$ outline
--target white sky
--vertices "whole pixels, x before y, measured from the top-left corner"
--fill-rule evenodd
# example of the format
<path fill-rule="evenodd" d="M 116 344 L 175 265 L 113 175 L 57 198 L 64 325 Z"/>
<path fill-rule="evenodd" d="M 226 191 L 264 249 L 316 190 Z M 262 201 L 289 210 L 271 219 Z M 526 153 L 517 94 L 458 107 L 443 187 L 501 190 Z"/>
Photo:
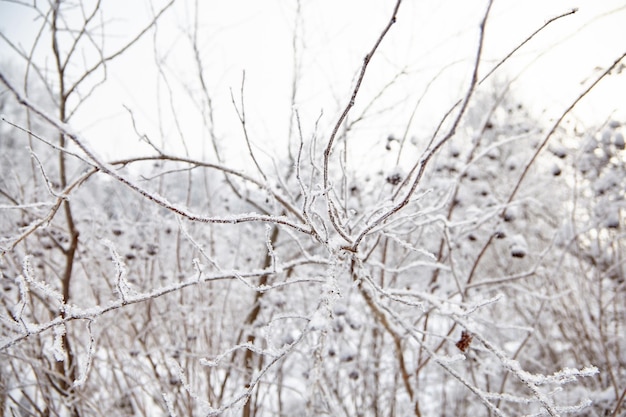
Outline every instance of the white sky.
<path fill-rule="evenodd" d="M 496 79 L 501 82 L 521 74 L 513 86 L 516 95 L 535 114 L 547 120 L 560 112 L 583 90 L 585 80 L 599 73 L 594 68 L 605 68 L 626 50 L 626 6 L 622 0 L 530 0 L 526 1 L 496 0 L 489 21 L 482 74 L 548 19 L 576 7 L 580 11 L 549 26 L 497 73 Z M 238 96 L 242 72 L 246 71 L 246 108 L 250 130 L 256 144 L 270 146 L 288 134 L 290 107 L 289 97 L 293 72 L 292 39 L 295 23 L 295 1 L 236 0 L 215 2 L 201 1 L 199 40 L 205 75 L 212 96 L 218 133 L 225 142 L 242 140 L 230 96 L 231 89 Z M 416 134 L 429 131 L 464 89 L 476 44 L 478 24 L 488 2 L 457 0 L 403 0 L 399 16 L 373 62 L 354 110 L 355 115 L 401 70 L 408 72 L 384 96 L 382 102 L 396 107 L 369 125 L 364 134 L 399 133 L 406 124 L 407 116 L 428 83 L 441 72 L 425 98 L 413 128 Z M 322 130 L 326 134 L 338 116 L 338 108 L 345 106 L 362 60 L 388 19 L 394 1 L 358 0 L 301 0 L 302 18 L 299 33 L 301 68 L 296 108 L 300 111 L 306 136 L 311 133 L 316 118 L 323 109 Z M 124 105 L 132 108 L 141 130 L 157 139 L 159 120 L 163 121 L 163 130 L 169 150 L 181 151 L 182 147 L 172 120 L 164 83 L 158 86 L 152 33 L 108 68 L 108 81 L 85 105 L 72 122 L 91 140 L 94 147 L 108 155 L 135 154 L 140 150 Z M 190 31 L 193 20 L 192 2 L 178 0 L 173 9 L 167 12 L 157 33 L 158 55 L 173 87 L 178 90 L 187 82 L 197 96 L 197 82 L 188 82 L 196 74 L 185 33 Z M 626 71 L 607 80 L 573 114 L 586 125 L 603 121 L 611 115 L 626 123 Z M 131 37 L 150 17 L 146 1 L 106 0 L 107 47 Z M 12 2 L 0 1 L 0 29 L 7 37 L 28 48 L 41 23 Z M 182 122 L 186 142 L 193 147 L 203 139 L 198 111 L 182 94 L 177 94 L 173 104 Z M 17 59 L 0 40 L 0 64 L 3 70 Z M 44 40 L 41 49 L 48 48 L 49 40 Z"/>

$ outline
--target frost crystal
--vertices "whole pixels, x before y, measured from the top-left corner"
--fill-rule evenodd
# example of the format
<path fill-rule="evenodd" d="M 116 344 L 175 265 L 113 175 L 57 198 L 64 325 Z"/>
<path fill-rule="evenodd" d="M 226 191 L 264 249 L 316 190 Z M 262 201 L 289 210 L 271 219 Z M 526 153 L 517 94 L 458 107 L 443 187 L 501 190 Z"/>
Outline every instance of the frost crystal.
<path fill-rule="evenodd" d="M 116 273 L 116 287 L 119 295 L 123 302 L 126 302 L 130 292 L 130 286 L 126 278 L 127 271 L 125 265 L 120 256 L 117 252 L 112 242 L 104 238 L 103 244 L 108 247 L 115 267 Z"/>
<path fill-rule="evenodd" d="M 63 344 L 63 338 L 66 334 L 66 330 L 64 325 L 54 327 L 54 341 L 51 350 L 56 361 L 61 362 L 65 360 L 66 355 Z"/>
<path fill-rule="evenodd" d="M 217 361 L 203 358 L 201 359 L 200 360 L 200 364 L 203 366 L 211 367 L 215 367 L 219 364 L 218 363 Z"/>

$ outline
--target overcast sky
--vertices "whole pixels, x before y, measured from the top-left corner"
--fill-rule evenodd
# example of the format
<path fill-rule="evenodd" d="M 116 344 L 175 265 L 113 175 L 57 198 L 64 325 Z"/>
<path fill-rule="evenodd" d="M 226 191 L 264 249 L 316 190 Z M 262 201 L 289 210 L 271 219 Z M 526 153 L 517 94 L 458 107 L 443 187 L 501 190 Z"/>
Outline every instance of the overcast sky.
<path fill-rule="evenodd" d="M 292 40 L 296 29 L 299 64 L 299 90 L 295 101 L 306 128 L 310 131 L 320 112 L 324 112 L 323 126 L 331 126 L 337 115 L 338 108 L 345 105 L 364 56 L 388 20 L 394 2 L 369 0 L 301 0 L 301 19 L 297 21 L 295 1 L 267 0 L 235 0 L 231 1 L 200 1 L 199 40 L 205 75 L 212 96 L 221 135 L 236 131 L 236 115 L 230 97 L 231 90 L 238 96 L 243 70 L 246 75 L 246 110 L 257 141 L 270 143 L 277 137 L 287 135 L 293 67 Z M 626 6 L 619 0 L 543 1 L 495 0 L 488 26 L 482 74 L 548 19 L 577 7 L 579 12 L 554 23 L 521 50 L 493 79 L 501 83 L 519 76 L 512 87 L 518 99 L 526 104 L 534 114 L 550 117 L 560 113 L 583 89 L 586 81 L 611 64 L 626 48 Z M 400 9 L 398 20 L 385 40 L 366 77 L 363 92 L 355 108 L 356 113 L 396 75 L 405 72 L 386 96 L 387 104 L 397 102 L 399 111 L 382 119 L 392 133 L 405 125 L 407 112 L 434 77 L 438 77 L 430 88 L 415 126 L 416 132 L 428 131 L 465 88 L 476 46 L 478 22 L 486 7 L 487 1 L 443 0 L 405 0 Z M 159 118 L 165 118 L 169 110 L 162 101 L 160 111 L 156 104 L 164 97 L 165 85 L 159 82 L 155 56 L 164 63 L 162 68 L 176 87 L 198 85 L 187 34 L 195 16 L 192 2 L 179 0 L 164 16 L 156 36 L 151 33 L 110 67 L 106 87 L 100 88 L 73 121 L 104 152 L 116 141 L 128 142 L 130 121 L 124 106 L 132 108 L 143 130 L 156 135 Z M 602 84 L 596 93 L 576 109 L 575 117 L 590 124 L 605 120 L 613 112 L 613 117 L 625 121 L 626 70 L 621 76 L 614 76 Z M 107 0 L 104 7 L 108 49 L 132 36 L 151 16 L 147 1 Z M 7 1 L 0 1 L 0 29 L 6 37 L 28 50 L 41 23 L 23 7 Z M 196 109 L 188 107 L 189 103 L 179 96 L 175 105 L 190 137 L 199 121 Z M 5 70 L 19 61 L 0 39 L 0 66 Z M 171 122 L 166 126 L 167 134 L 175 136 Z M 48 48 L 48 40 L 42 41 L 41 50 Z M 156 1 L 155 10 L 164 1 Z"/>

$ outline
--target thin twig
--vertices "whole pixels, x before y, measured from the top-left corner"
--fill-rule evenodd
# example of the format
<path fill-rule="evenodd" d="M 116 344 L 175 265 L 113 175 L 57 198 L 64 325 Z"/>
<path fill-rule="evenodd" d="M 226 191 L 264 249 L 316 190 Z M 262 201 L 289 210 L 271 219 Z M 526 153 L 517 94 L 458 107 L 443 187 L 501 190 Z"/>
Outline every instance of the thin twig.
<path fill-rule="evenodd" d="M 373 221 L 362 230 L 352 244 L 351 250 L 356 251 L 360 243 L 367 234 L 373 229 L 407 205 L 418 186 L 429 161 L 448 140 L 453 137 L 459 124 L 461 119 L 465 113 L 478 81 L 478 70 L 482 53 L 485 31 L 485 26 L 494 0 L 490 0 L 479 27 L 479 41 L 473 66 L 473 70 L 470 84 L 462 102 L 461 106 L 453 123 L 446 135 L 434 146 L 429 149 L 419 162 L 419 170 L 416 177 L 413 181 L 411 188 L 400 202 Z"/>
<path fill-rule="evenodd" d="M 311 234 L 311 230 L 305 225 L 295 223 L 283 216 L 275 216 L 253 213 L 242 214 L 222 217 L 204 216 L 193 213 L 189 209 L 171 203 L 161 196 L 146 190 L 131 180 L 120 174 L 109 164 L 104 162 L 86 146 L 84 139 L 68 125 L 45 112 L 17 91 L 2 73 L 0 73 L 0 80 L 14 95 L 19 102 L 40 116 L 53 126 L 61 133 L 74 142 L 88 157 L 91 165 L 120 182 L 154 203 L 192 221 L 203 223 L 233 224 L 253 222 L 272 223 L 287 226 L 306 234 Z"/>
<path fill-rule="evenodd" d="M 336 136 L 341 126 L 354 105 L 369 64 L 375 53 L 392 26 L 396 21 L 399 8 L 402 0 L 397 0 L 396 4 L 393 10 L 392 15 L 387 24 L 379 36 L 371 50 L 366 55 L 350 99 L 340 116 L 334 127 L 330 136 L 324 152 L 323 165 L 323 187 L 327 194 L 328 211 L 331 222 L 336 231 L 348 242 L 353 245 L 352 240 L 338 223 L 336 217 L 336 213 L 331 195 L 328 191 L 331 186 L 329 183 L 329 169 L 330 157 Z"/>

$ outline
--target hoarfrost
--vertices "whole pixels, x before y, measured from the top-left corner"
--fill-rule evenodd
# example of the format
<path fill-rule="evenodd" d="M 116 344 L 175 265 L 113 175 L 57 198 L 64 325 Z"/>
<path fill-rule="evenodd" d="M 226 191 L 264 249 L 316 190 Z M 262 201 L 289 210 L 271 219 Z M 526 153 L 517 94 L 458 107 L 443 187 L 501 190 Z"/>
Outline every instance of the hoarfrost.
<path fill-rule="evenodd" d="M 210 359 L 202 358 L 200 360 L 200 364 L 203 366 L 210 367 L 214 367 L 218 366 L 218 361 Z"/>
<path fill-rule="evenodd" d="M 95 340 L 93 334 L 91 325 L 93 321 L 89 320 L 87 324 L 87 328 L 90 338 L 89 345 L 87 351 L 87 356 L 85 365 L 78 379 L 73 382 L 73 387 L 75 388 L 83 386 L 87 379 L 87 377 L 91 368 L 94 352 L 95 354 Z"/>
<path fill-rule="evenodd" d="M 168 413 L 169 417 L 177 417 L 177 415 L 175 411 L 173 406 L 172 401 L 167 393 L 163 392 L 162 397 L 165 403 Z"/>
<path fill-rule="evenodd" d="M 28 254 L 24 259 L 22 264 L 23 266 L 24 277 L 30 286 L 41 291 L 45 296 L 50 298 L 54 300 L 59 304 L 63 304 L 63 298 L 61 294 L 52 288 L 46 283 L 40 280 L 36 279 L 35 273 L 31 262 L 32 256 Z"/>
<path fill-rule="evenodd" d="M 120 256 L 116 250 L 112 242 L 107 239 L 103 239 L 103 244 L 108 247 L 112 258 L 113 263 L 115 267 L 116 275 L 116 288 L 122 302 L 126 302 L 130 294 L 130 286 L 128 282 L 126 277 L 127 273 L 126 267 Z"/>
<path fill-rule="evenodd" d="M 579 370 L 574 368 L 565 368 L 551 375 L 535 374 L 523 370 L 518 361 L 511 359 L 503 359 L 503 364 L 505 367 L 519 376 L 527 383 L 537 386 L 552 384 L 561 385 L 567 383 L 573 382 L 579 378 L 584 377 L 590 377 L 599 374 L 599 369 L 594 366 L 588 366 Z"/>
<path fill-rule="evenodd" d="M 66 334 L 66 329 L 64 325 L 54 327 L 54 341 L 51 347 L 51 351 L 54 357 L 57 362 L 61 362 L 65 360 L 66 354 L 63 344 L 63 339 Z"/>

